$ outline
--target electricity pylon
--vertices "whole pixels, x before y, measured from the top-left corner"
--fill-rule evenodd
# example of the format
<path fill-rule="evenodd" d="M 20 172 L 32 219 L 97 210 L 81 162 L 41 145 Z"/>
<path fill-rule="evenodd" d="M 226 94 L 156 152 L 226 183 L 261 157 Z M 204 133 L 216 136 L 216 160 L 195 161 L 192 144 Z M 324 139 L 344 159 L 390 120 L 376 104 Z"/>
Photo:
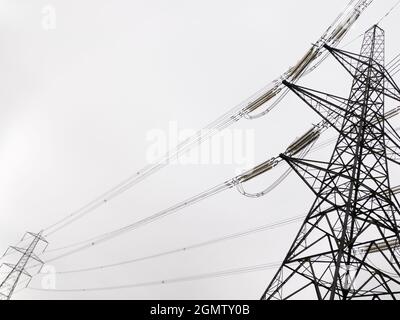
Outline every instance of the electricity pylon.
<path fill-rule="evenodd" d="M 314 193 L 316 198 L 303 224 L 281 266 L 264 293 L 261 299 L 300 299 L 339 300 L 362 299 L 398 299 L 400 295 L 400 257 L 397 252 L 400 242 L 400 217 L 399 204 L 390 186 L 388 163 L 399 165 L 400 138 L 384 116 L 385 99 L 400 102 L 400 90 L 384 66 L 384 54 L 385 40 L 384 31 L 376 25 L 365 33 L 360 55 L 341 50 L 326 47 L 337 61 L 349 72 L 353 79 L 350 95 L 348 99 L 287 83 L 284 83 L 310 107 L 328 122 L 334 114 L 341 121 L 331 122 L 332 127 L 340 134 L 329 162 L 295 158 L 281 155 Z"/>
<path fill-rule="evenodd" d="M 25 248 L 14 246 L 10 246 L 6 251 L 3 256 L 3 257 L 11 250 L 18 252 L 23 255 L 19 259 L 16 264 L 4 263 L 0 266 L 0 268 L 5 267 L 11 270 L 7 275 L 2 281 L 0 285 L 0 300 L 9 300 L 14 292 L 14 291 L 17 286 L 20 279 L 23 275 L 30 279 L 26 285 L 27 287 L 29 283 L 32 275 L 26 271 L 26 267 L 31 259 L 37 261 L 41 269 L 43 262 L 34 252 L 40 242 L 44 242 L 46 245 L 43 251 L 46 249 L 48 242 L 42 237 L 41 233 L 38 234 L 30 232 L 27 232 L 21 240 L 21 242 L 25 240 L 26 236 L 33 238 L 29 245 Z"/>

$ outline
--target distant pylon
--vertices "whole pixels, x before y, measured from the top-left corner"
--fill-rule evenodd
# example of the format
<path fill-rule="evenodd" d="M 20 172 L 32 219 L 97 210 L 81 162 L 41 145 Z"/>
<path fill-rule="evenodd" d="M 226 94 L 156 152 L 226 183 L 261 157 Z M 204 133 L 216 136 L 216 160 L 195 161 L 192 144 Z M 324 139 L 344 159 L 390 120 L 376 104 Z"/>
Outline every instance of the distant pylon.
<path fill-rule="evenodd" d="M 40 267 L 38 272 L 40 272 L 41 267 L 43 264 L 43 262 L 34 252 L 39 242 L 43 242 L 46 244 L 43 251 L 46 249 L 48 242 L 42 237 L 41 232 L 37 234 L 30 232 L 26 232 L 24 236 L 21 240 L 21 242 L 25 240 L 26 236 L 30 236 L 32 240 L 29 245 L 25 248 L 14 246 L 10 246 L 6 251 L 3 256 L 3 257 L 7 254 L 9 250 L 13 250 L 23 255 L 19 259 L 16 264 L 4 263 L 0 266 L 0 268 L 7 267 L 5 268 L 11 269 L 7 275 L 2 281 L 0 285 L 0 300 L 9 300 L 14 292 L 14 291 L 17 286 L 20 279 L 23 275 L 30 279 L 26 285 L 27 287 L 29 283 L 32 275 L 26 271 L 26 267 L 31 259 L 36 260 L 39 264 Z"/>
<path fill-rule="evenodd" d="M 400 206 L 390 185 L 388 163 L 400 165 L 400 137 L 384 116 L 385 97 L 397 103 L 400 101 L 400 90 L 384 67 L 384 52 L 385 42 L 384 31 L 375 25 L 365 33 L 361 53 L 357 54 L 327 47 L 336 60 L 351 74 L 353 81 L 351 92 L 348 99 L 286 83 L 289 88 L 323 118 L 329 121 L 329 116 L 336 115 L 341 118 L 341 122 L 331 123 L 333 128 L 340 134 L 330 160 L 326 162 L 282 156 L 315 194 L 316 198 L 297 236 L 278 271 L 264 293 L 261 299 L 313 299 L 326 300 L 375 299 L 400 299 L 400 265 L 398 251 L 400 240 Z"/>

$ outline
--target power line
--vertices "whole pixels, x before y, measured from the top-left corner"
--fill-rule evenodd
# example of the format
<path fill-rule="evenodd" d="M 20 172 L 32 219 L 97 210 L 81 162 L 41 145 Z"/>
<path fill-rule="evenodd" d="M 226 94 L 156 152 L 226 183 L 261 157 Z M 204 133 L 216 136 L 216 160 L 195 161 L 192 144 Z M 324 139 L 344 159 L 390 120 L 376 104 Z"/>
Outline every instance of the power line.
<path fill-rule="evenodd" d="M 47 237 L 55 233 L 106 203 L 158 171 L 167 165 L 172 158 L 176 157 L 214 135 L 221 130 L 229 126 L 244 117 L 251 118 L 250 114 L 262 106 L 270 104 L 263 115 L 267 113 L 280 103 L 285 94 L 282 82 L 285 80 L 296 81 L 302 77 L 308 69 L 314 70 L 312 63 L 318 59 L 325 50 L 323 45 L 328 44 L 333 47 L 337 46 L 358 18 L 362 11 L 368 7 L 372 0 L 360 0 L 353 6 L 354 0 L 352 0 L 329 27 L 323 35 L 297 64 L 250 98 L 227 112 L 216 120 L 204 128 L 208 132 L 204 135 L 204 130 L 200 130 L 192 137 L 187 139 L 177 146 L 175 150 L 169 152 L 156 163 L 146 167 L 136 173 L 82 207 L 44 229 Z"/>
<path fill-rule="evenodd" d="M 263 167 L 258 166 L 246 173 L 238 177 L 235 177 L 205 191 L 159 212 L 130 224 L 106 233 L 84 240 L 50 250 L 48 250 L 48 253 L 67 249 L 74 248 L 62 254 L 47 260 L 47 262 L 52 262 L 102 243 L 130 231 L 164 218 L 207 198 L 215 195 L 223 191 L 230 189 L 235 186 L 240 186 L 240 181 L 247 181 L 268 170 L 265 169 L 261 170 L 259 168 L 266 168 L 270 171 L 276 164 L 276 162 L 273 166 L 270 164 L 275 162 L 274 158 L 273 158 L 263 163 Z M 310 151 L 306 149 L 310 144 L 315 142 L 315 136 L 310 136 L 308 132 L 295 141 L 287 150 L 291 150 L 292 146 L 297 146 L 298 141 L 303 141 L 303 144 L 299 145 L 296 150 L 302 147 L 300 150 L 306 150 L 306 154 Z M 319 126 L 324 126 L 325 131 L 328 127 L 322 121 L 316 128 Z M 250 175 L 251 175 L 251 178 L 242 179 Z M 309 140 L 303 140 L 305 136 Z M 275 187 L 273 184 L 271 190 Z"/>
<path fill-rule="evenodd" d="M 400 0 L 387 12 L 378 20 L 377 25 L 378 25 L 385 19 L 392 14 L 392 13 L 396 8 L 399 4 L 400 6 Z M 350 41 L 343 45 L 342 48 L 346 48 L 346 47 L 360 39 L 360 38 L 364 37 L 365 31 L 354 38 Z M 329 56 L 329 53 L 326 53 L 327 56 Z M 390 64 L 392 61 L 388 63 Z"/>
<path fill-rule="evenodd" d="M 103 291 L 114 290 L 127 289 L 131 288 L 153 286 L 170 284 L 198 280 L 217 278 L 249 273 L 272 269 L 275 269 L 280 266 L 280 262 L 273 263 L 269 263 L 258 265 L 246 267 L 229 269 L 216 272 L 199 274 L 185 277 L 173 278 L 162 280 L 151 281 L 134 283 L 122 285 L 100 287 L 82 288 L 58 289 L 47 289 L 35 287 L 28 287 L 28 289 L 36 291 L 61 292 L 82 292 Z"/>
<path fill-rule="evenodd" d="M 93 246 L 118 236 L 124 233 L 154 222 L 164 218 L 221 192 L 232 188 L 243 182 L 246 182 L 274 168 L 279 162 L 281 161 L 275 158 L 271 158 L 252 169 L 240 175 L 230 179 L 205 191 L 178 203 L 166 209 L 160 211 L 152 215 L 127 225 L 114 230 L 88 239 L 50 250 L 48 250 L 49 253 L 75 247 L 77 248 L 49 260 L 47 262 L 53 261 Z M 294 143 L 297 147 L 294 149 L 287 148 L 297 152 L 304 152 L 302 151 L 320 135 L 310 135 L 308 131 L 305 136 L 306 136 L 308 140 L 302 140 L 301 144 Z M 314 127 L 313 130 L 317 131 Z"/>
<path fill-rule="evenodd" d="M 268 231 L 277 228 L 281 227 L 300 221 L 304 219 L 305 215 L 300 215 L 295 217 L 287 219 L 282 220 L 272 223 L 246 230 L 241 232 L 230 234 L 220 237 L 176 249 L 166 251 L 133 259 L 123 261 L 116 263 L 106 264 L 77 269 L 73 269 L 62 271 L 57 271 L 56 274 L 66 274 L 86 272 L 98 270 L 102 270 L 121 266 L 161 257 L 183 252 L 187 252 L 191 250 L 212 245 L 226 241 L 244 237 L 257 233 Z"/>
<path fill-rule="evenodd" d="M 400 0 L 399 0 L 382 18 L 378 21 L 377 25 L 378 25 L 392 13 L 400 4 Z"/>

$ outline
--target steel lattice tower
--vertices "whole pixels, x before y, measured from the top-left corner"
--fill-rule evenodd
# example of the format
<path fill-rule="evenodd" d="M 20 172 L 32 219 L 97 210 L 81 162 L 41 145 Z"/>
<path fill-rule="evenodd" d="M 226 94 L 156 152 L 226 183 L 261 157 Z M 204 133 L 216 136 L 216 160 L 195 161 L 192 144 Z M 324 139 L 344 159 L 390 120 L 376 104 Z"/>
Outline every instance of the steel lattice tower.
<path fill-rule="evenodd" d="M 43 251 L 46 249 L 48 242 L 42 237 L 41 233 L 38 234 L 30 232 L 27 232 L 21 240 L 21 243 L 27 236 L 32 239 L 28 246 L 24 248 L 14 246 L 10 246 L 4 254 L 4 257 L 10 249 L 22 254 L 16 264 L 4 263 L 0 266 L 0 268 L 4 266 L 11 270 L 7 275 L 2 281 L 0 285 L 0 300 L 9 300 L 14 292 L 22 276 L 27 276 L 30 280 L 32 277 L 30 273 L 28 273 L 26 269 L 30 260 L 32 259 L 36 261 L 40 267 L 43 265 L 43 261 L 34 253 L 39 243 L 40 242 L 44 242 L 46 245 Z M 25 285 L 28 286 L 29 282 Z"/>
<path fill-rule="evenodd" d="M 341 50 L 326 47 L 335 58 L 351 75 L 353 79 L 351 91 L 348 99 L 287 83 L 285 84 L 309 106 L 332 125 L 339 134 L 334 150 L 329 162 L 295 158 L 281 155 L 315 194 L 316 198 L 302 226 L 277 273 L 263 294 L 262 299 L 323 299 L 338 300 L 361 299 L 396 299 L 400 297 L 400 256 L 396 251 L 400 243 L 400 206 L 390 186 L 388 165 L 389 161 L 399 166 L 399 146 L 400 138 L 384 116 L 385 98 L 400 102 L 400 90 L 384 67 L 385 35 L 381 28 L 374 26 L 365 33 L 360 55 Z"/>

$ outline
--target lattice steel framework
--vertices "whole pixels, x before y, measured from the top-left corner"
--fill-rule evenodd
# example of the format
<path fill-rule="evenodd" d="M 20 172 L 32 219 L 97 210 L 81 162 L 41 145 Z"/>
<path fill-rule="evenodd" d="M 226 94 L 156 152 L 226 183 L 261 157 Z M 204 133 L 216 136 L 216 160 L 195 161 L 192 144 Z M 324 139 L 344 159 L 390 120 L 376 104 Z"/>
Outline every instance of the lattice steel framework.
<path fill-rule="evenodd" d="M 4 267 L 9 269 L 10 271 L 2 281 L 0 285 L 0 300 L 9 300 L 14 292 L 22 276 L 29 277 L 29 282 L 32 277 L 30 273 L 27 272 L 26 268 L 30 260 L 32 259 L 39 263 L 36 265 L 41 267 L 43 265 L 43 261 L 34 253 L 40 241 L 46 244 L 43 251 L 46 249 L 48 242 L 42 237 L 41 233 L 38 234 L 30 232 L 27 232 L 21 240 L 21 242 L 25 240 L 26 237 L 30 237 L 32 240 L 26 248 L 14 246 L 10 246 L 4 254 L 4 256 L 11 250 L 18 252 L 23 255 L 19 259 L 16 264 L 4 263 L 0 266 L 0 270 Z M 26 287 L 29 283 L 27 281 Z"/>
<path fill-rule="evenodd" d="M 328 121 L 334 114 L 341 120 L 331 123 L 332 127 L 339 132 L 339 137 L 329 162 L 294 158 L 281 155 L 315 194 L 316 198 L 302 226 L 277 273 L 263 294 L 262 299 L 328 299 L 332 300 L 400 298 L 400 256 L 395 252 L 400 242 L 400 217 L 399 204 L 390 186 L 388 163 L 399 164 L 399 146 L 400 138 L 384 116 L 385 97 L 395 101 L 400 101 L 400 90 L 384 67 L 384 54 L 385 40 L 384 31 L 376 25 L 365 34 L 360 55 L 328 47 L 327 48 L 336 59 L 353 77 L 351 92 L 348 99 L 287 83 L 288 87 L 322 117 Z"/>

